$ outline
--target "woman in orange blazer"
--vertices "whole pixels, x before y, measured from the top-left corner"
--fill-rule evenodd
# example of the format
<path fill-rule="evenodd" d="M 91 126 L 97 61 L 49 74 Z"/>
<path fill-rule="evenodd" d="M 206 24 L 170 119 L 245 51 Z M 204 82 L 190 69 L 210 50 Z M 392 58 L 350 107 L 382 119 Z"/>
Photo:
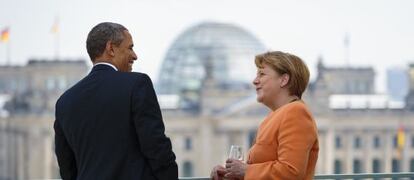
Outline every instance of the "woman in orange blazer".
<path fill-rule="evenodd" d="M 227 159 L 225 167 L 219 165 L 214 168 L 211 174 L 212 179 L 255 179 L 271 180 L 275 179 L 286 180 L 290 180 L 313 179 L 317 159 L 319 150 L 318 141 L 317 128 L 314 120 L 306 105 L 301 98 L 309 82 L 309 71 L 305 63 L 297 56 L 287 53 L 277 51 L 261 54 L 256 56 L 255 63 L 258 69 L 257 76 L 252 83 L 256 86 L 257 97 L 257 101 L 271 109 L 271 112 L 260 125 L 257 134 L 254 145 L 250 149 L 246 163 L 235 159 Z"/>

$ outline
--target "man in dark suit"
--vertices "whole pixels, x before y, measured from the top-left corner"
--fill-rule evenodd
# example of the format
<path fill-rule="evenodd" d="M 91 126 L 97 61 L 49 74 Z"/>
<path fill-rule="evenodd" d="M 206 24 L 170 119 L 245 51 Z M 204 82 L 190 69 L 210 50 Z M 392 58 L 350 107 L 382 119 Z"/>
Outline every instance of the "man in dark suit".
<path fill-rule="evenodd" d="M 133 48 L 132 38 L 127 29 L 120 24 L 105 22 L 97 25 L 89 32 L 86 44 L 88 53 L 94 65 L 92 71 L 84 78 L 64 93 L 56 103 L 56 120 L 54 125 L 55 133 L 55 149 L 62 179 L 66 179 L 123 180 L 140 179 L 144 180 L 159 179 L 178 179 L 178 170 L 170 140 L 164 135 L 165 130 L 160 109 L 151 80 L 146 74 L 131 72 L 133 63 L 137 58 Z"/>

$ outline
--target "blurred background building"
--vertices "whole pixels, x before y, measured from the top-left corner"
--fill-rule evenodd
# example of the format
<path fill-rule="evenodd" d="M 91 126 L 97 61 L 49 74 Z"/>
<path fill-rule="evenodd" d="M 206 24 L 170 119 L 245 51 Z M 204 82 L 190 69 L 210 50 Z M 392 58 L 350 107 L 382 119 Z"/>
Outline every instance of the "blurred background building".
<path fill-rule="evenodd" d="M 254 55 L 267 51 L 265 46 L 251 33 L 237 25 L 210 22 L 206 22 L 191 27 L 178 36 L 169 49 L 162 64 L 156 89 L 164 117 L 167 135 L 171 137 L 181 176 L 207 176 L 214 165 L 224 164 L 231 144 L 243 146 L 245 154 L 253 142 L 258 126 L 270 110 L 256 102 L 256 94 L 251 82 L 255 76 Z M 323 56 L 318 59 L 316 78 L 310 84 L 304 95 L 305 101 L 313 112 L 319 129 L 320 150 L 316 174 L 414 171 L 414 84 L 414 65 L 409 66 L 408 71 L 399 71 L 400 75 L 406 75 L 406 80 L 390 75 L 389 82 L 407 84 L 399 86 L 406 94 L 397 92 L 398 99 L 388 94 L 375 94 L 375 73 L 372 67 L 329 67 L 324 64 Z M 31 60 L 26 66 L 0 66 L 0 179 L 59 178 L 58 170 L 53 152 L 53 137 L 54 103 L 61 93 L 88 73 L 89 69 L 84 60 L 76 61 L 57 61 Z M 390 83 L 390 87 L 398 86 Z"/>
<path fill-rule="evenodd" d="M 54 115 L 54 109 L 57 98 L 67 89 L 78 81 L 88 73 L 88 67 L 85 60 L 42 60 L 34 59 L 29 61 L 25 66 L 0 66 L 0 179 L 34 179 L 59 178 L 57 162 L 54 153 L 54 133 L 53 129 Z"/>

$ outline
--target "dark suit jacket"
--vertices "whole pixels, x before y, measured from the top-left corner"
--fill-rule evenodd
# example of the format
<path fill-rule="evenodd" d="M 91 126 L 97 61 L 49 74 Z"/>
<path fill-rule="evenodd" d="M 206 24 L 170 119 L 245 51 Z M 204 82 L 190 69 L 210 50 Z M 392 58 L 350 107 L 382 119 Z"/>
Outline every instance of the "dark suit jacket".
<path fill-rule="evenodd" d="M 59 164 L 61 177 L 65 179 L 122 180 L 140 179 L 144 180 L 159 179 L 178 179 L 178 170 L 171 144 L 170 139 L 165 136 L 161 112 L 151 80 L 147 75 L 140 73 L 129 73 L 119 72 L 107 65 L 96 65 L 87 76 L 64 93 L 56 103 L 56 120 L 54 125 L 55 133 L 55 150 Z"/>

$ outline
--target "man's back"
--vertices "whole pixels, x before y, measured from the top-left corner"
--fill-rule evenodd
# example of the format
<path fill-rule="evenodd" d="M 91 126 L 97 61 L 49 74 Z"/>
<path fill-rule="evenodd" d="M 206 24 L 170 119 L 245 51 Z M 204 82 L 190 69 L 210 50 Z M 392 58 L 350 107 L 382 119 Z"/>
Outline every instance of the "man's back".
<path fill-rule="evenodd" d="M 61 175 L 69 178 L 73 177 L 79 179 L 177 179 L 177 166 L 175 162 L 175 156 L 171 149 L 171 142 L 164 134 L 164 127 L 158 103 L 149 77 L 144 74 L 118 72 L 106 65 L 98 65 L 93 68 L 92 72 L 73 87 L 63 94 L 56 104 L 56 120 L 55 124 L 56 138 L 56 154 L 60 157 Z M 67 172 L 62 172 L 62 167 L 66 167 Z"/>

